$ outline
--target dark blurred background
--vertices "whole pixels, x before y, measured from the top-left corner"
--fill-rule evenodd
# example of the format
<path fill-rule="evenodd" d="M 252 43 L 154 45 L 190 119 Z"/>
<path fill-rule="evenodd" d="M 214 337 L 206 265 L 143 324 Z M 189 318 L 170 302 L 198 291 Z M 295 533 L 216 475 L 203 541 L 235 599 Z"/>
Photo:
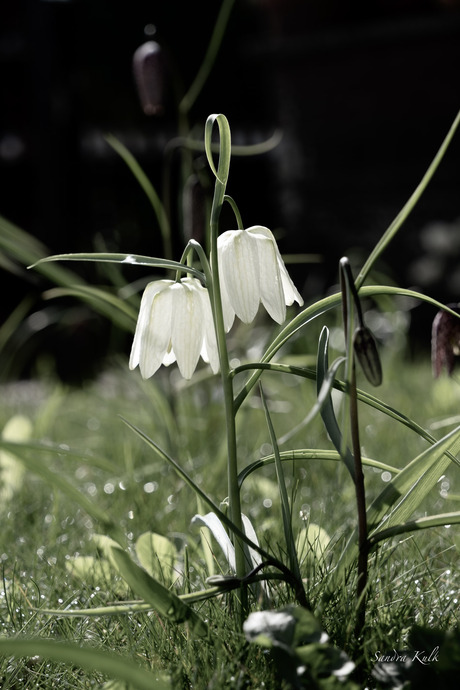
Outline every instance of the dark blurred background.
<path fill-rule="evenodd" d="M 306 300 L 322 295 L 336 279 L 338 259 L 346 252 L 363 259 L 416 187 L 453 121 L 460 106 L 460 0 L 235 0 L 216 63 L 204 88 L 188 114 L 191 134 L 199 138 L 208 114 L 222 111 L 229 119 L 235 144 L 256 144 L 281 131 L 281 143 L 269 153 L 249 158 L 233 158 L 228 191 L 239 204 L 245 225 L 265 224 L 278 233 L 282 252 L 319 254 L 322 262 L 297 266 L 292 270 Z M 52 253 L 94 250 L 95 242 L 111 250 L 155 255 L 161 246 L 152 208 L 128 169 L 104 139 L 112 132 L 134 155 L 161 192 L 166 146 L 179 132 L 177 104 L 192 82 L 203 59 L 220 7 L 220 0 L 114 2 L 110 0 L 17 0 L 2 4 L 0 28 L 0 72 L 2 88 L 0 115 L 0 214 L 43 241 Z M 425 195 L 378 267 L 405 287 L 413 286 L 445 301 L 458 301 L 460 294 L 460 136 L 456 137 Z M 166 66 L 163 112 L 149 116 L 142 111 L 133 77 L 132 58 L 136 49 L 148 39 L 160 43 Z M 27 289 L 23 282 L 3 273 L 2 317 L 6 317 Z M 61 355 L 63 376 L 94 349 L 94 332 L 82 330 L 79 351 Z M 173 217 L 175 258 L 179 259 L 183 244 L 178 211 Z M 171 156 L 171 201 L 177 200 L 179 176 Z M 197 169 L 206 168 L 202 155 L 194 156 Z M 109 344 L 101 336 L 101 355 Z M 95 333 L 103 333 L 103 324 L 96 323 Z"/>

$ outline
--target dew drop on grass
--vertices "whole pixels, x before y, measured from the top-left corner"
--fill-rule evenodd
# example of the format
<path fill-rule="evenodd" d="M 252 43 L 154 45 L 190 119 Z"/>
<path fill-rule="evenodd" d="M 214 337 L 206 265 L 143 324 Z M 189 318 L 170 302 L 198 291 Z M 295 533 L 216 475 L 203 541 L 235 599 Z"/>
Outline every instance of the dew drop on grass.
<path fill-rule="evenodd" d="M 146 482 L 148 483 L 144 484 L 143 489 L 145 493 L 152 493 L 158 489 L 158 483 L 156 482 Z"/>
<path fill-rule="evenodd" d="M 265 498 L 263 501 L 263 506 L 266 508 L 271 508 L 272 506 L 272 500 L 269 498 Z"/>
<path fill-rule="evenodd" d="M 381 475 L 381 479 L 382 481 L 387 483 L 387 482 L 391 481 L 392 476 L 390 472 L 386 471 L 383 471 Z"/>
<path fill-rule="evenodd" d="M 111 482 L 106 482 L 104 486 L 104 492 L 107 494 L 111 494 L 113 493 L 115 489 L 115 485 Z"/>

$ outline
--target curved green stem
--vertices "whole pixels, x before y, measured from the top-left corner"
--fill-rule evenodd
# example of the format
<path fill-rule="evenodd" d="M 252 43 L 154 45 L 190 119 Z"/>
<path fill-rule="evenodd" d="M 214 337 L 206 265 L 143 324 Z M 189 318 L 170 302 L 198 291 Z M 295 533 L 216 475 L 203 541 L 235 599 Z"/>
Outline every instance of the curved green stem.
<path fill-rule="evenodd" d="M 224 201 L 226 201 L 231 206 L 235 216 L 237 223 L 238 229 L 244 229 L 244 224 L 243 226 L 242 218 L 240 212 L 236 203 L 232 197 L 228 195 L 224 195 Z"/>
<path fill-rule="evenodd" d="M 217 248 L 218 228 L 220 215 L 225 196 L 225 192 L 229 171 L 231 152 L 231 137 L 228 122 L 224 115 L 211 115 L 206 122 L 205 133 L 206 152 L 209 164 L 216 178 L 214 194 L 211 211 L 210 228 L 210 262 L 212 278 L 211 295 L 220 363 L 226 420 L 227 440 L 227 466 L 228 494 L 230 509 L 230 518 L 240 532 L 243 530 L 241 515 L 241 509 L 238 479 L 237 449 L 233 381 L 232 373 L 230 368 L 222 306 L 219 273 Z M 240 539 L 234 536 L 234 540 L 237 577 L 243 577 L 245 572 L 245 559 L 243 545 Z M 214 164 L 211 147 L 212 131 L 215 122 L 219 128 L 220 144 L 219 159 L 217 169 Z"/>

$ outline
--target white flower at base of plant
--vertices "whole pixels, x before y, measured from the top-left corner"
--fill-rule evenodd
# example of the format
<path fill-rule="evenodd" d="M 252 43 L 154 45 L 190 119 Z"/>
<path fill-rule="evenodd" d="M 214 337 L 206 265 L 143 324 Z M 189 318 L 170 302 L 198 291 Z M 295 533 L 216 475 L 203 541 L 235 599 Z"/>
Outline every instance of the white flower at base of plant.
<path fill-rule="evenodd" d="M 261 302 L 275 322 L 282 324 L 286 318 L 286 306 L 291 306 L 295 300 L 301 307 L 303 300 L 289 276 L 273 235 L 268 228 L 261 226 L 254 226 L 244 230 L 227 231 L 218 237 L 217 244 L 222 303 L 226 332 L 231 328 L 235 315 L 245 323 L 250 323 L 254 318 Z"/>
<path fill-rule="evenodd" d="M 160 280 L 149 283 L 145 289 L 141 302 L 128 368 L 133 369 L 138 365 L 143 378 L 150 378 L 162 364 L 167 366 L 176 361 L 182 376 L 189 380 L 194 372 L 200 356 L 210 365 L 215 374 L 219 368 L 218 350 L 208 290 L 195 278 L 187 277 L 178 281 Z"/>

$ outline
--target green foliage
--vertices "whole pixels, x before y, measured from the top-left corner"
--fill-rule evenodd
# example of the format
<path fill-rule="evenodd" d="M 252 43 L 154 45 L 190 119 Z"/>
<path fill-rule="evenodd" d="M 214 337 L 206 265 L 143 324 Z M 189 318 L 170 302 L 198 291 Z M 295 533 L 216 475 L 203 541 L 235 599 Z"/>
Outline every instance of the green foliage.
<path fill-rule="evenodd" d="M 4 582 L 1 610 L 6 635 L 0 637 L 2 683 L 5 688 L 36 681 L 16 659 L 42 657 L 56 665 L 53 680 L 63 664 L 71 687 L 83 670 L 107 688 L 227 687 L 354 688 L 369 674 L 385 688 L 397 678 L 416 687 L 415 663 L 393 670 L 388 659 L 371 659 L 379 643 L 444 648 L 430 674 L 448 684 L 458 670 L 458 610 L 442 587 L 441 576 L 458 585 L 458 549 L 441 529 L 442 550 L 434 551 L 430 539 L 435 530 L 460 524 L 460 511 L 439 512 L 440 497 L 432 495 L 437 484 L 449 473 L 439 496 L 443 499 L 457 480 L 460 425 L 437 439 L 423 423 L 357 388 L 356 358 L 369 382 L 392 394 L 401 383 L 386 388 L 374 335 L 364 322 L 361 300 L 406 297 L 449 311 L 446 306 L 428 296 L 396 286 L 363 284 L 377 260 L 406 220 L 438 166 L 460 121 L 460 113 L 420 184 L 371 253 L 354 282 L 347 258 L 340 262 L 341 291 L 312 303 L 277 331 L 260 356 L 233 368 L 226 310 L 238 311 L 221 280 L 218 237 L 221 210 L 225 200 L 232 206 L 241 233 L 245 233 L 236 203 L 226 193 L 232 153 L 230 127 L 224 114 L 213 114 L 206 120 L 203 147 L 215 184 L 205 248 L 193 240 L 186 245 L 180 262 L 170 260 L 171 232 L 164 205 L 131 154 L 112 137 L 108 138 L 148 195 L 162 233 L 166 259 L 108 252 L 44 257 L 42 245 L 4 221 L 0 222 L 0 258 L 9 271 L 29 264 L 55 285 L 45 297 L 73 297 L 86 302 L 126 331 L 135 329 L 137 300 L 120 296 L 123 264 L 192 273 L 212 315 L 211 330 L 200 342 L 201 325 L 196 318 L 196 356 L 208 361 L 211 346 L 218 355 L 220 384 L 203 372 L 200 379 L 179 387 L 173 375 L 136 392 L 116 433 L 113 420 L 105 420 L 99 448 L 86 449 L 88 430 L 102 427 L 92 416 L 77 434 L 75 410 L 62 404 L 70 398 L 58 391 L 34 422 L 5 409 L 5 430 L 0 440 L 5 516 L 16 551 L 2 554 Z M 271 232 L 266 230 L 249 261 L 235 250 L 231 269 L 240 280 L 256 278 L 236 300 L 257 307 L 260 301 L 277 322 L 294 300 L 303 303 L 287 273 Z M 315 369 L 273 361 L 280 349 L 341 305 L 345 348 L 329 366 L 329 328 L 324 326 L 319 337 Z M 163 333 L 151 337 L 153 304 L 136 322 L 139 349 L 151 346 L 159 364 L 170 365 L 180 350 L 187 355 L 187 335 L 175 340 L 166 327 L 182 315 L 165 313 Z M 48 489 L 38 506 L 50 527 L 45 544 L 65 544 L 58 526 L 77 525 L 80 535 L 65 555 L 47 555 L 45 545 L 28 554 L 38 530 L 37 507 L 28 505 L 37 479 Z M 399 555 L 412 532 L 432 595 L 428 604 L 416 587 L 413 612 L 407 603 L 409 562 Z M 195 99 L 215 57 L 233 2 L 225 1 L 201 70 L 178 108 L 183 116 Z M 62 559 L 45 609 L 35 571 L 25 587 L 15 565 L 26 555 L 45 560 L 48 573 Z M 92 286 L 55 262 L 66 260 L 116 265 L 112 288 Z M 443 603 L 436 616 L 452 630 L 435 631 L 424 624 L 436 598 Z M 190 495 L 200 511 L 192 520 L 202 528 L 198 538 L 183 535 L 184 519 L 191 521 Z M 124 393 L 135 389 L 134 374 L 109 408 L 118 415 L 124 414 Z M 369 451 L 362 454 L 361 431 L 384 420 L 384 433 L 365 436 Z M 15 543 L 20 518 L 29 544 Z M 8 341 L 12 330 L 11 321 L 0 332 L 0 345 Z M 412 439 L 403 441 L 394 455 L 395 440 L 409 430 Z M 268 274 L 277 269 L 274 298 Z M 91 538 L 100 555 L 86 555 Z M 39 683 L 46 683 L 47 672 L 40 666 Z M 259 398 L 252 391 L 263 375 Z M 63 446 L 66 431 L 75 443 Z M 295 445 L 289 451 L 280 448 L 289 440 Z M 83 404 L 95 407 L 93 394 Z M 80 590 L 69 589 L 69 582 L 78 582 Z M 13 322 L 25 312 L 19 307 Z"/>

